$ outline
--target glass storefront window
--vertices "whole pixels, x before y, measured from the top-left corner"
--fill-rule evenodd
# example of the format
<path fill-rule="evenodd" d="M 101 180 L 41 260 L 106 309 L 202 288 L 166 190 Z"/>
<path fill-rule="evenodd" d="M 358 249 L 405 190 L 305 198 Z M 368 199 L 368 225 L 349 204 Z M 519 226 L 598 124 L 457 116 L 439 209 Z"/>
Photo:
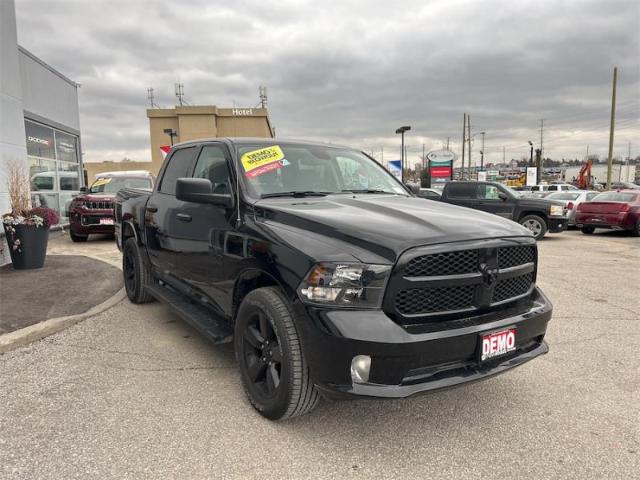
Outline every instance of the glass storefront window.
<path fill-rule="evenodd" d="M 25 123 L 32 205 L 36 207 L 46 206 L 55 210 L 60 214 L 62 224 L 67 222 L 68 208 L 74 196 L 78 194 L 82 184 L 81 171 L 79 163 L 78 137 L 25 119 Z"/>
<path fill-rule="evenodd" d="M 77 195 L 77 191 L 76 193 L 59 193 L 59 203 L 60 209 L 59 213 L 61 218 L 60 221 L 62 223 L 66 223 L 68 220 L 69 207 L 72 200 Z"/>
<path fill-rule="evenodd" d="M 32 206 L 35 207 L 47 207 L 56 210 L 59 214 L 60 212 L 58 194 L 44 193 L 35 192 L 31 194 Z"/>
<path fill-rule="evenodd" d="M 50 191 L 58 189 L 56 175 L 56 162 L 54 161 L 38 158 L 29 157 L 28 161 L 29 165 L 29 171 L 31 187 L 31 191 Z"/>
<path fill-rule="evenodd" d="M 28 155 L 42 158 L 55 159 L 54 136 L 54 132 L 52 128 L 47 127 L 25 120 L 26 140 Z"/>
<path fill-rule="evenodd" d="M 56 156 L 57 160 L 78 163 L 77 146 L 77 137 L 56 130 L 55 134 Z"/>
<path fill-rule="evenodd" d="M 59 191 L 79 191 L 80 185 L 80 170 L 78 164 L 74 164 L 66 162 L 57 162 L 58 164 Z"/>

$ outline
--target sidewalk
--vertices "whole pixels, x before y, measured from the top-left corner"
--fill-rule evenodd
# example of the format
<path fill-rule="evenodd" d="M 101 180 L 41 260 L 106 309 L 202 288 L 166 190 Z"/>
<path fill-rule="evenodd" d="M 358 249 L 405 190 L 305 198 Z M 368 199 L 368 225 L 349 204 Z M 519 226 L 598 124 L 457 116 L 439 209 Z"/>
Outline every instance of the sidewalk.
<path fill-rule="evenodd" d="M 87 243 L 73 243 L 65 231 L 51 231 L 46 261 L 43 269 L 29 270 L 14 270 L 10 264 L 0 268 L 0 351 L 5 351 L 8 346 L 26 343 L 63 329 L 98 311 L 102 310 L 122 298 L 122 274 L 120 268 L 121 256 L 112 237 L 104 236 L 91 237 Z"/>
<path fill-rule="evenodd" d="M 103 302 L 118 292 L 122 287 L 122 272 L 116 267 L 89 257 L 74 255 L 48 255 L 44 268 L 35 270 L 14 270 L 10 264 L 0 269 L 0 335 L 30 326 L 48 319 L 80 314 Z"/>

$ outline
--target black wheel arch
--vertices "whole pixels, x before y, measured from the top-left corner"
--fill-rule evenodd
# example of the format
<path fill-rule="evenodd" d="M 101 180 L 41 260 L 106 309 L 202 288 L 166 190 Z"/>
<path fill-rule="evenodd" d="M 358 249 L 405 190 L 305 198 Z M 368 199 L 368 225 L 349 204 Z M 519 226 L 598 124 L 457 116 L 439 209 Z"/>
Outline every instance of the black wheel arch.
<path fill-rule="evenodd" d="M 521 212 L 520 213 L 517 219 L 517 222 L 519 222 L 525 217 L 529 215 L 534 215 L 539 217 L 543 219 L 547 225 L 548 227 L 549 221 L 548 217 L 545 212 L 533 210 L 525 210 Z"/>
<path fill-rule="evenodd" d="M 257 268 L 253 268 L 242 271 L 235 280 L 232 297 L 232 319 L 235 323 L 236 316 L 240 305 L 248 293 L 259 288 L 266 287 L 275 287 L 280 290 L 287 299 L 292 300 L 295 295 L 295 290 L 286 287 L 284 283 L 276 278 L 273 274 Z"/>

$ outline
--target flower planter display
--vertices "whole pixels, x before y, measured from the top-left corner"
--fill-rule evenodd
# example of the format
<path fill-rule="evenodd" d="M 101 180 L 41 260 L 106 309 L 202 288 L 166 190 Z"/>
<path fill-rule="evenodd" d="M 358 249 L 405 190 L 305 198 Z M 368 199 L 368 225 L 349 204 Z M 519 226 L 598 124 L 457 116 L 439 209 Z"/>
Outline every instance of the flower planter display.
<path fill-rule="evenodd" d="M 36 269 L 44 266 L 46 256 L 49 234 L 49 227 L 45 226 L 25 225 L 27 224 L 12 225 L 4 223 L 4 227 L 9 251 L 14 269 Z"/>

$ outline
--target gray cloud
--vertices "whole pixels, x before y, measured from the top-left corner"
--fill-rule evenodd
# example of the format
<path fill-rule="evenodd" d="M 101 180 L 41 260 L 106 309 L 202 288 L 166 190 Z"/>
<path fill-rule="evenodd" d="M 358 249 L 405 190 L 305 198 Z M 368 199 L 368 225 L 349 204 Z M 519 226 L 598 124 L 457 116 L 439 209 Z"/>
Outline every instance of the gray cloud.
<path fill-rule="evenodd" d="M 438 148 L 448 136 L 456 149 L 460 145 L 462 112 L 471 113 L 472 131 L 486 131 L 487 161 L 500 161 L 504 145 L 508 159 L 528 154 L 527 140 L 539 141 L 539 119 L 545 118 L 545 153 L 555 158 L 581 157 L 588 143 L 592 152 L 606 155 L 612 67 L 619 66 L 618 117 L 615 152 L 626 153 L 627 142 L 635 142 L 632 155 L 640 154 L 640 8 L 636 1 L 505 1 L 475 2 L 471 0 L 329 2 L 199 1 L 69 1 L 17 0 L 19 43 L 82 84 L 80 101 L 83 142 L 87 160 L 119 159 L 125 156 L 144 161 L 149 158 L 146 88 L 153 85 L 158 104 L 174 105 L 173 83 L 180 80 L 191 103 L 247 106 L 256 105 L 258 85 L 268 85 L 272 120 L 280 136 L 341 142 L 378 153 L 384 147 L 386 159 L 399 156 L 395 128 L 406 123 L 413 127 L 407 139 L 412 160 L 423 148 Z"/>

